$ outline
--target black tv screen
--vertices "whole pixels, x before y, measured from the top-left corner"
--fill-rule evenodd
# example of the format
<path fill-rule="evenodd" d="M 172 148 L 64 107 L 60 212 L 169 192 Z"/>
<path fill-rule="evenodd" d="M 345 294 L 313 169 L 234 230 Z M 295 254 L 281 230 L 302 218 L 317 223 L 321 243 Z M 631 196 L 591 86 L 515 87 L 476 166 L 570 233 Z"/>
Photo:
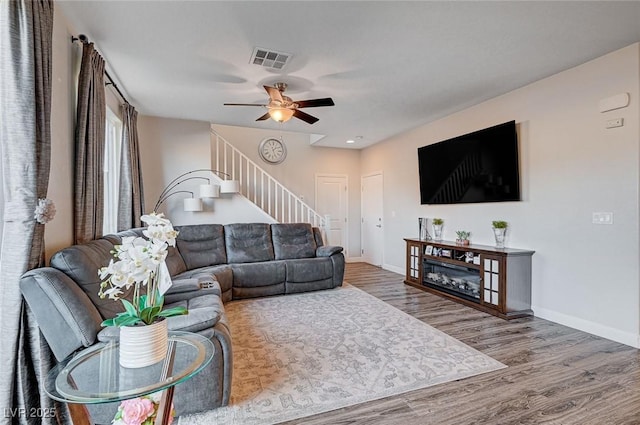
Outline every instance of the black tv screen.
<path fill-rule="evenodd" d="M 518 145 L 515 121 L 511 121 L 433 144 L 418 148 L 421 204 L 445 204 L 514 201 L 520 201 Z"/>

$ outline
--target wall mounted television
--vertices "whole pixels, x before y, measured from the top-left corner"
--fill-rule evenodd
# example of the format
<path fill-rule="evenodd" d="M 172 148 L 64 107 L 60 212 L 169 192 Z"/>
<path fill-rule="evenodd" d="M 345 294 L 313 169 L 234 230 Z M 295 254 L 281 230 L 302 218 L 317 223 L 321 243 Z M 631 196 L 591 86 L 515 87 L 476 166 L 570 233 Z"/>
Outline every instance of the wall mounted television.
<path fill-rule="evenodd" d="M 518 144 L 515 120 L 418 148 L 420 188 L 421 204 L 447 204 L 516 201 L 520 200 Z"/>

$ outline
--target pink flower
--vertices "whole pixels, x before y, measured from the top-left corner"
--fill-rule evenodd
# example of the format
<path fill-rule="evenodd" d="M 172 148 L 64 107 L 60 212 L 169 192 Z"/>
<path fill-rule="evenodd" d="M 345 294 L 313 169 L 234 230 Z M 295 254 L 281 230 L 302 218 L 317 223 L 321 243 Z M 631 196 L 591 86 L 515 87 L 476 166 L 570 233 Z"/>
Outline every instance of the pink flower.
<path fill-rule="evenodd" d="M 155 408 L 154 404 L 149 398 L 133 398 L 135 399 L 126 400 L 121 403 L 122 413 L 122 419 L 126 425 L 140 425 L 149 417 L 154 414 Z"/>

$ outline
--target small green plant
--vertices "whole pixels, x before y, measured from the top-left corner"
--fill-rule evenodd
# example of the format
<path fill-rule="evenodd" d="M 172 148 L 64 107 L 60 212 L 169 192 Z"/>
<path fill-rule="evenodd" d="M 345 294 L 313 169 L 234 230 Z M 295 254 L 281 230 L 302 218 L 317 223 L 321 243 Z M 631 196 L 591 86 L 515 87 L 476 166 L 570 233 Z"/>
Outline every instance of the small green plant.
<path fill-rule="evenodd" d="M 434 226 L 435 225 L 442 225 L 444 222 L 444 220 L 440 218 L 434 218 L 432 222 Z"/>
<path fill-rule="evenodd" d="M 492 227 L 498 229 L 507 228 L 508 224 L 506 221 L 502 221 L 496 220 L 498 221 L 492 221 Z"/>
<path fill-rule="evenodd" d="M 465 231 L 456 231 L 457 238 L 460 240 L 468 240 L 471 234 L 471 232 Z"/>

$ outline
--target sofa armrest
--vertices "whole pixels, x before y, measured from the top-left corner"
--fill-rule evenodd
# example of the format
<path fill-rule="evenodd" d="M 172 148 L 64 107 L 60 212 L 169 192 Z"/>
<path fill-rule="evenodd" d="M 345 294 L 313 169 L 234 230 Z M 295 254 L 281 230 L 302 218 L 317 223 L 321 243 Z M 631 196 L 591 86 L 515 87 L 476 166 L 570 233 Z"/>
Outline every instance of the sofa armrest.
<path fill-rule="evenodd" d="M 317 248 L 316 252 L 316 256 L 319 257 L 329 257 L 335 254 L 340 253 L 343 251 L 343 247 L 339 246 L 322 246 Z"/>
<path fill-rule="evenodd" d="M 173 280 L 172 285 L 166 292 L 165 295 L 178 294 L 186 292 L 197 291 L 201 289 L 200 282 L 199 284 L 198 279 L 192 278 L 191 279 L 187 279 Z"/>
<path fill-rule="evenodd" d="M 187 278 L 174 279 L 172 285 L 164 295 L 165 299 L 165 303 L 172 303 L 193 298 L 199 296 L 213 294 L 221 296 L 222 292 L 220 285 L 214 275 L 203 273 Z"/>
<path fill-rule="evenodd" d="M 24 298 L 34 315 L 40 329 L 57 360 L 61 361 L 70 354 L 81 348 L 85 348 L 94 344 L 101 327 L 102 318 L 97 309 L 89 298 L 75 282 L 64 273 L 54 268 L 45 267 L 28 271 L 21 277 L 19 285 Z"/>

